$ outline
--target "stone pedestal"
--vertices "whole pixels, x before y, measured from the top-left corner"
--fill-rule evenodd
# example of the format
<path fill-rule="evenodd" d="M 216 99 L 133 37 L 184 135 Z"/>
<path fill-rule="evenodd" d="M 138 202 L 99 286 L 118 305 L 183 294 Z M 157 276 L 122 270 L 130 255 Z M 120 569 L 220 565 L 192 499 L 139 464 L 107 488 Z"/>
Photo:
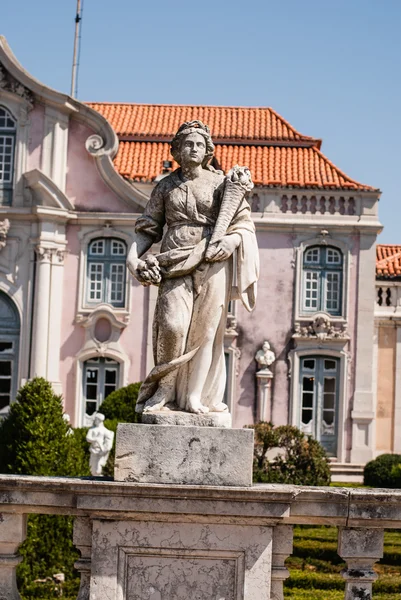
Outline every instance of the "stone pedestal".
<path fill-rule="evenodd" d="M 136 600 L 245 600 L 269 600 L 271 582 L 272 526 L 253 526 L 192 523 L 174 523 L 94 520 L 93 527 L 91 598 L 96 599 L 114 598 Z"/>
<path fill-rule="evenodd" d="M 210 427 L 231 428 L 232 424 L 232 418 L 230 412 L 215 412 L 204 414 L 195 414 L 182 411 L 158 411 L 160 412 L 143 413 L 141 419 L 143 424 L 166 425 L 192 426 L 197 427 Z"/>
<path fill-rule="evenodd" d="M 194 427 L 190 426 L 138 424 L 120 423 L 117 430 L 114 481 L 127 481 L 143 483 L 225 486 L 248 486 L 252 485 L 253 439 L 254 433 L 252 429 L 231 429 L 212 427 Z"/>
<path fill-rule="evenodd" d="M 257 371 L 256 375 L 258 388 L 257 397 L 257 412 L 256 419 L 257 421 L 270 422 L 272 418 L 271 395 L 271 390 L 273 375 L 271 371 L 267 368 Z"/>

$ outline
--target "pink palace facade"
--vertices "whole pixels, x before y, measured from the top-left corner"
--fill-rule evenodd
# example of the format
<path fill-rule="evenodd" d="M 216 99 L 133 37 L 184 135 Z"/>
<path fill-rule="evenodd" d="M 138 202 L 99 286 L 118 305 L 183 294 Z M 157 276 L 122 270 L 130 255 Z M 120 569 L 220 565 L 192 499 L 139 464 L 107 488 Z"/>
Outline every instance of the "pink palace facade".
<path fill-rule="evenodd" d="M 109 391 L 143 379 L 152 365 L 151 326 L 157 288 L 143 288 L 128 276 L 125 261 L 137 216 L 141 213 L 157 180 L 175 167 L 169 154 L 169 141 L 180 123 L 197 117 L 209 125 L 217 147 L 213 165 L 226 171 L 235 164 L 248 164 L 256 185 L 250 200 L 260 248 L 261 270 L 257 307 L 251 315 L 234 302 L 228 319 L 226 337 L 227 377 L 226 399 L 238 428 L 261 417 L 277 424 L 293 423 L 321 441 L 337 465 L 361 465 L 377 454 L 375 435 L 376 392 L 372 366 L 375 298 L 375 242 L 381 227 L 378 217 L 379 190 L 352 180 L 329 161 L 320 151 L 321 141 L 301 134 L 270 108 L 169 106 L 126 104 L 85 104 L 44 86 L 23 69 L 2 37 L 0 44 L 0 410 L 5 413 L 19 386 L 36 375 L 44 376 L 62 396 L 73 426 L 85 425 Z M 266 339 L 277 357 L 267 378 L 260 376 L 254 356 Z"/>

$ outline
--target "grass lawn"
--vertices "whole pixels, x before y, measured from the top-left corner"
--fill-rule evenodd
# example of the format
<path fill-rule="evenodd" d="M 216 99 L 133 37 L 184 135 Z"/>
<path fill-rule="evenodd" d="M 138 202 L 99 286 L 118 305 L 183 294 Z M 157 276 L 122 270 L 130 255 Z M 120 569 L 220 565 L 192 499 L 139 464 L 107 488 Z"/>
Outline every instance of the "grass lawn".
<path fill-rule="evenodd" d="M 337 539 L 338 531 L 336 527 L 330 527 L 294 526 L 294 551 L 292 556 L 287 559 L 286 564 L 290 571 L 290 577 L 285 583 L 285 600 L 343 600 L 345 583 L 340 573 L 346 565 L 337 554 Z M 401 600 L 401 531 L 386 531 L 384 541 L 384 558 L 374 566 L 380 578 L 373 585 L 374 600 Z"/>

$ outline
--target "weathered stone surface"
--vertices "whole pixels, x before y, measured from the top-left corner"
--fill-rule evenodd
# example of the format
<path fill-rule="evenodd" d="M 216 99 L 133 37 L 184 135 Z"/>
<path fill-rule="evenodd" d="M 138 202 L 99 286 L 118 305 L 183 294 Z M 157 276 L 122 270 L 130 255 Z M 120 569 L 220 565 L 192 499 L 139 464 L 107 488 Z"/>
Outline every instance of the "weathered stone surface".
<path fill-rule="evenodd" d="M 256 287 L 259 274 L 259 261 L 256 236 L 246 197 L 253 187 L 249 169 L 236 165 L 225 175 L 207 166 L 213 155 L 214 147 L 208 126 L 197 120 L 181 124 L 171 143 L 171 153 L 180 168 L 163 178 L 154 189 L 144 212 L 137 220 L 127 261 L 128 270 L 143 285 L 159 285 L 158 297 L 154 312 L 153 347 L 156 364 L 143 383 L 136 404 L 137 413 L 156 412 L 173 403 L 183 411 L 198 414 L 225 411 L 224 394 L 226 376 L 224 365 L 224 339 L 227 322 L 227 309 L 232 297 L 232 286 L 237 287 L 236 294 L 248 311 L 253 310 L 256 299 Z M 156 255 L 145 255 L 162 237 L 161 252 Z M 236 259 L 237 278 L 233 279 L 233 255 Z"/>
<path fill-rule="evenodd" d="M 229 412 L 213 412 L 205 414 L 197 414 L 180 411 L 161 411 L 157 412 L 142 413 L 142 424 L 191 426 L 200 427 L 210 427 L 231 428 L 232 424 L 232 418 Z"/>
<path fill-rule="evenodd" d="M 92 559 L 91 597 L 97 599 L 121 597 L 132 600 L 269 600 L 271 579 L 272 528 L 248 526 L 144 522 L 95 520 L 94 527 Z"/>
<path fill-rule="evenodd" d="M 128 481 L 141 483 L 186 484 L 221 486 L 248 486 L 252 485 L 253 429 L 229 429 L 210 427 L 185 427 L 136 424 L 123 423 L 118 425 L 117 432 L 114 481 Z"/>

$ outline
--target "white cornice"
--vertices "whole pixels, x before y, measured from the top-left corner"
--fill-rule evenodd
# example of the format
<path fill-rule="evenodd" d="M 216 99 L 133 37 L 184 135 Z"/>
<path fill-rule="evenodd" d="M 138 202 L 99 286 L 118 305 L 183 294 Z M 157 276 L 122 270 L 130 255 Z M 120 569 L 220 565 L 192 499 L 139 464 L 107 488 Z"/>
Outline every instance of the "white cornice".
<path fill-rule="evenodd" d="M 34 169 L 24 174 L 24 178 L 28 188 L 32 189 L 36 194 L 37 198 L 41 201 L 41 206 L 60 208 L 66 210 L 74 210 L 74 207 L 68 198 L 53 181 L 38 169 Z"/>

